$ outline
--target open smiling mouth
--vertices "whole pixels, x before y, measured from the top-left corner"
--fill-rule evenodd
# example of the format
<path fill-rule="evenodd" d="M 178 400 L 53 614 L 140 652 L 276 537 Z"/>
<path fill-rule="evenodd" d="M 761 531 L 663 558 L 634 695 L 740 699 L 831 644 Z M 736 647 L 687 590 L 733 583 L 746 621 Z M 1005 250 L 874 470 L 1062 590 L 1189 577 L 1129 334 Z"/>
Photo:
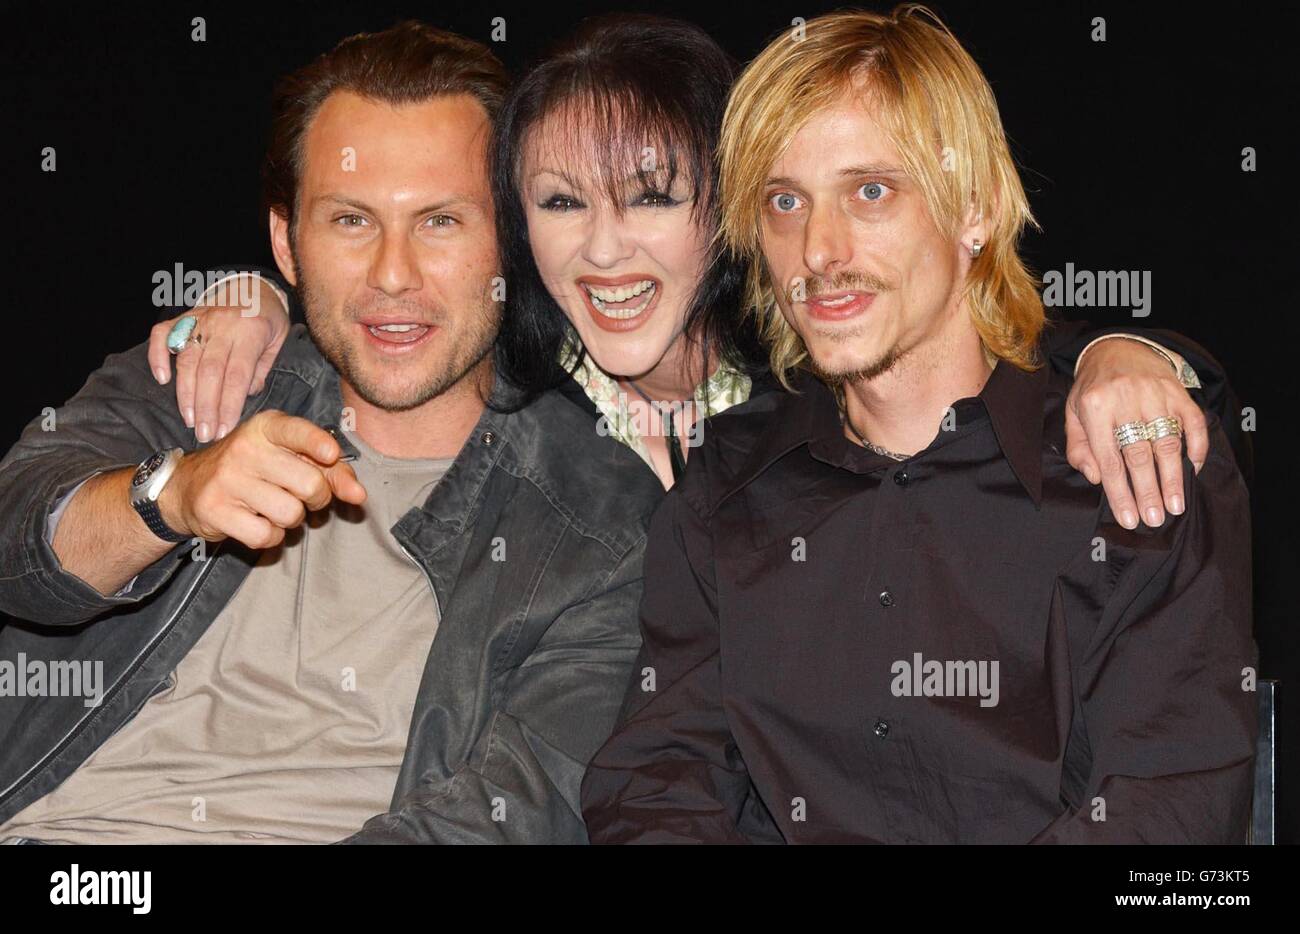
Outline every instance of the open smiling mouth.
<path fill-rule="evenodd" d="M 612 284 L 580 279 L 579 284 L 588 300 L 590 309 L 597 313 L 597 323 L 619 326 L 625 326 L 647 310 L 659 292 L 659 282 L 652 278 L 640 278 Z"/>
<path fill-rule="evenodd" d="M 390 353 L 400 353 L 410 351 L 424 342 L 437 330 L 436 326 L 421 322 L 364 321 L 357 322 L 369 336 L 371 342 L 377 349 Z"/>
<path fill-rule="evenodd" d="M 378 338 L 396 343 L 408 343 L 419 339 L 428 330 L 428 326 L 413 324 L 398 324 L 394 325 L 370 326 L 369 331 Z"/>

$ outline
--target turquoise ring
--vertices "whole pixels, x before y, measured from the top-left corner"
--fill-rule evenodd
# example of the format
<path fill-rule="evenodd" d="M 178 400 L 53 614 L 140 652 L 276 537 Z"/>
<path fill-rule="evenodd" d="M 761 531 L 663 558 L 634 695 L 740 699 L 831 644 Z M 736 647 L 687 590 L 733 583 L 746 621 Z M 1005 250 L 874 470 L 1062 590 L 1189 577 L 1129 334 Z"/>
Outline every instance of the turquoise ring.
<path fill-rule="evenodd" d="M 183 352 L 191 342 L 201 345 L 203 337 L 195 331 L 199 320 L 190 314 L 182 317 L 174 324 L 167 337 L 167 347 L 170 353 L 174 355 Z"/>

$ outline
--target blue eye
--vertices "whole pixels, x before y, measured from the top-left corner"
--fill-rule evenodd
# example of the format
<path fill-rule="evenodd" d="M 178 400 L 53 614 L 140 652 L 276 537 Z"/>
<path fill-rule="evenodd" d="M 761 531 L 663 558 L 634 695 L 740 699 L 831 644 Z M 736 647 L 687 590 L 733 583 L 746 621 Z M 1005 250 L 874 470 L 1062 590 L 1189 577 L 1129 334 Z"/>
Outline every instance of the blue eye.
<path fill-rule="evenodd" d="M 798 204 L 798 198 L 789 193 L 779 193 L 771 197 L 771 203 L 774 209 L 779 213 L 787 213 L 797 208 Z"/>
<path fill-rule="evenodd" d="M 884 197 L 887 189 L 879 183 L 867 183 L 861 186 L 860 191 L 863 192 L 865 200 L 872 201 L 878 201 Z"/>

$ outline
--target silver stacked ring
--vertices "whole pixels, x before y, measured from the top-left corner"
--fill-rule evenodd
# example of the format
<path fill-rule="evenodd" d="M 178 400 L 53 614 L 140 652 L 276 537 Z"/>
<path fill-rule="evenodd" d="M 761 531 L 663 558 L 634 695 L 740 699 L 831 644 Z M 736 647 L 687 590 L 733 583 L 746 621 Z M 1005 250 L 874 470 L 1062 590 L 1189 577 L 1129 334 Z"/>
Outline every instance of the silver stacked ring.
<path fill-rule="evenodd" d="M 1121 449 L 1138 442 L 1150 440 L 1150 434 L 1146 423 L 1139 421 L 1133 421 L 1121 425 L 1114 429 L 1114 435 Z"/>
<path fill-rule="evenodd" d="M 1182 435 L 1180 420 L 1175 416 L 1161 416 L 1147 423 L 1146 428 L 1150 440 L 1155 441 L 1165 437 L 1172 436 L 1178 437 Z"/>

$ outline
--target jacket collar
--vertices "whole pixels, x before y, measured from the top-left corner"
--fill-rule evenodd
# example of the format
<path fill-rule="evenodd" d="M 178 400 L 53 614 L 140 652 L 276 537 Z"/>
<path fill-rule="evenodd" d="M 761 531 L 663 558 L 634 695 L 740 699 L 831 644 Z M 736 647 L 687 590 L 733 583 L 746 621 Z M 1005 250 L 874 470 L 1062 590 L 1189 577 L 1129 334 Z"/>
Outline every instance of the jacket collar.
<path fill-rule="evenodd" d="M 862 450 L 845 439 L 834 394 L 828 386 L 806 371 L 801 371 L 791 380 L 795 393 L 786 393 L 769 417 L 767 425 L 751 453 L 722 493 L 722 499 L 744 486 L 790 451 L 806 443 L 813 454 L 829 464 L 858 472 L 874 471 L 879 465 L 874 459 L 864 460 Z M 1021 486 L 1037 507 L 1041 504 L 1043 467 L 1042 454 L 1044 411 L 1049 374 L 1046 363 L 1029 373 L 1004 360 L 998 362 L 978 396 L 971 400 L 959 400 L 954 407 L 978 400 L 987 411 L 998 445 Z"/>

